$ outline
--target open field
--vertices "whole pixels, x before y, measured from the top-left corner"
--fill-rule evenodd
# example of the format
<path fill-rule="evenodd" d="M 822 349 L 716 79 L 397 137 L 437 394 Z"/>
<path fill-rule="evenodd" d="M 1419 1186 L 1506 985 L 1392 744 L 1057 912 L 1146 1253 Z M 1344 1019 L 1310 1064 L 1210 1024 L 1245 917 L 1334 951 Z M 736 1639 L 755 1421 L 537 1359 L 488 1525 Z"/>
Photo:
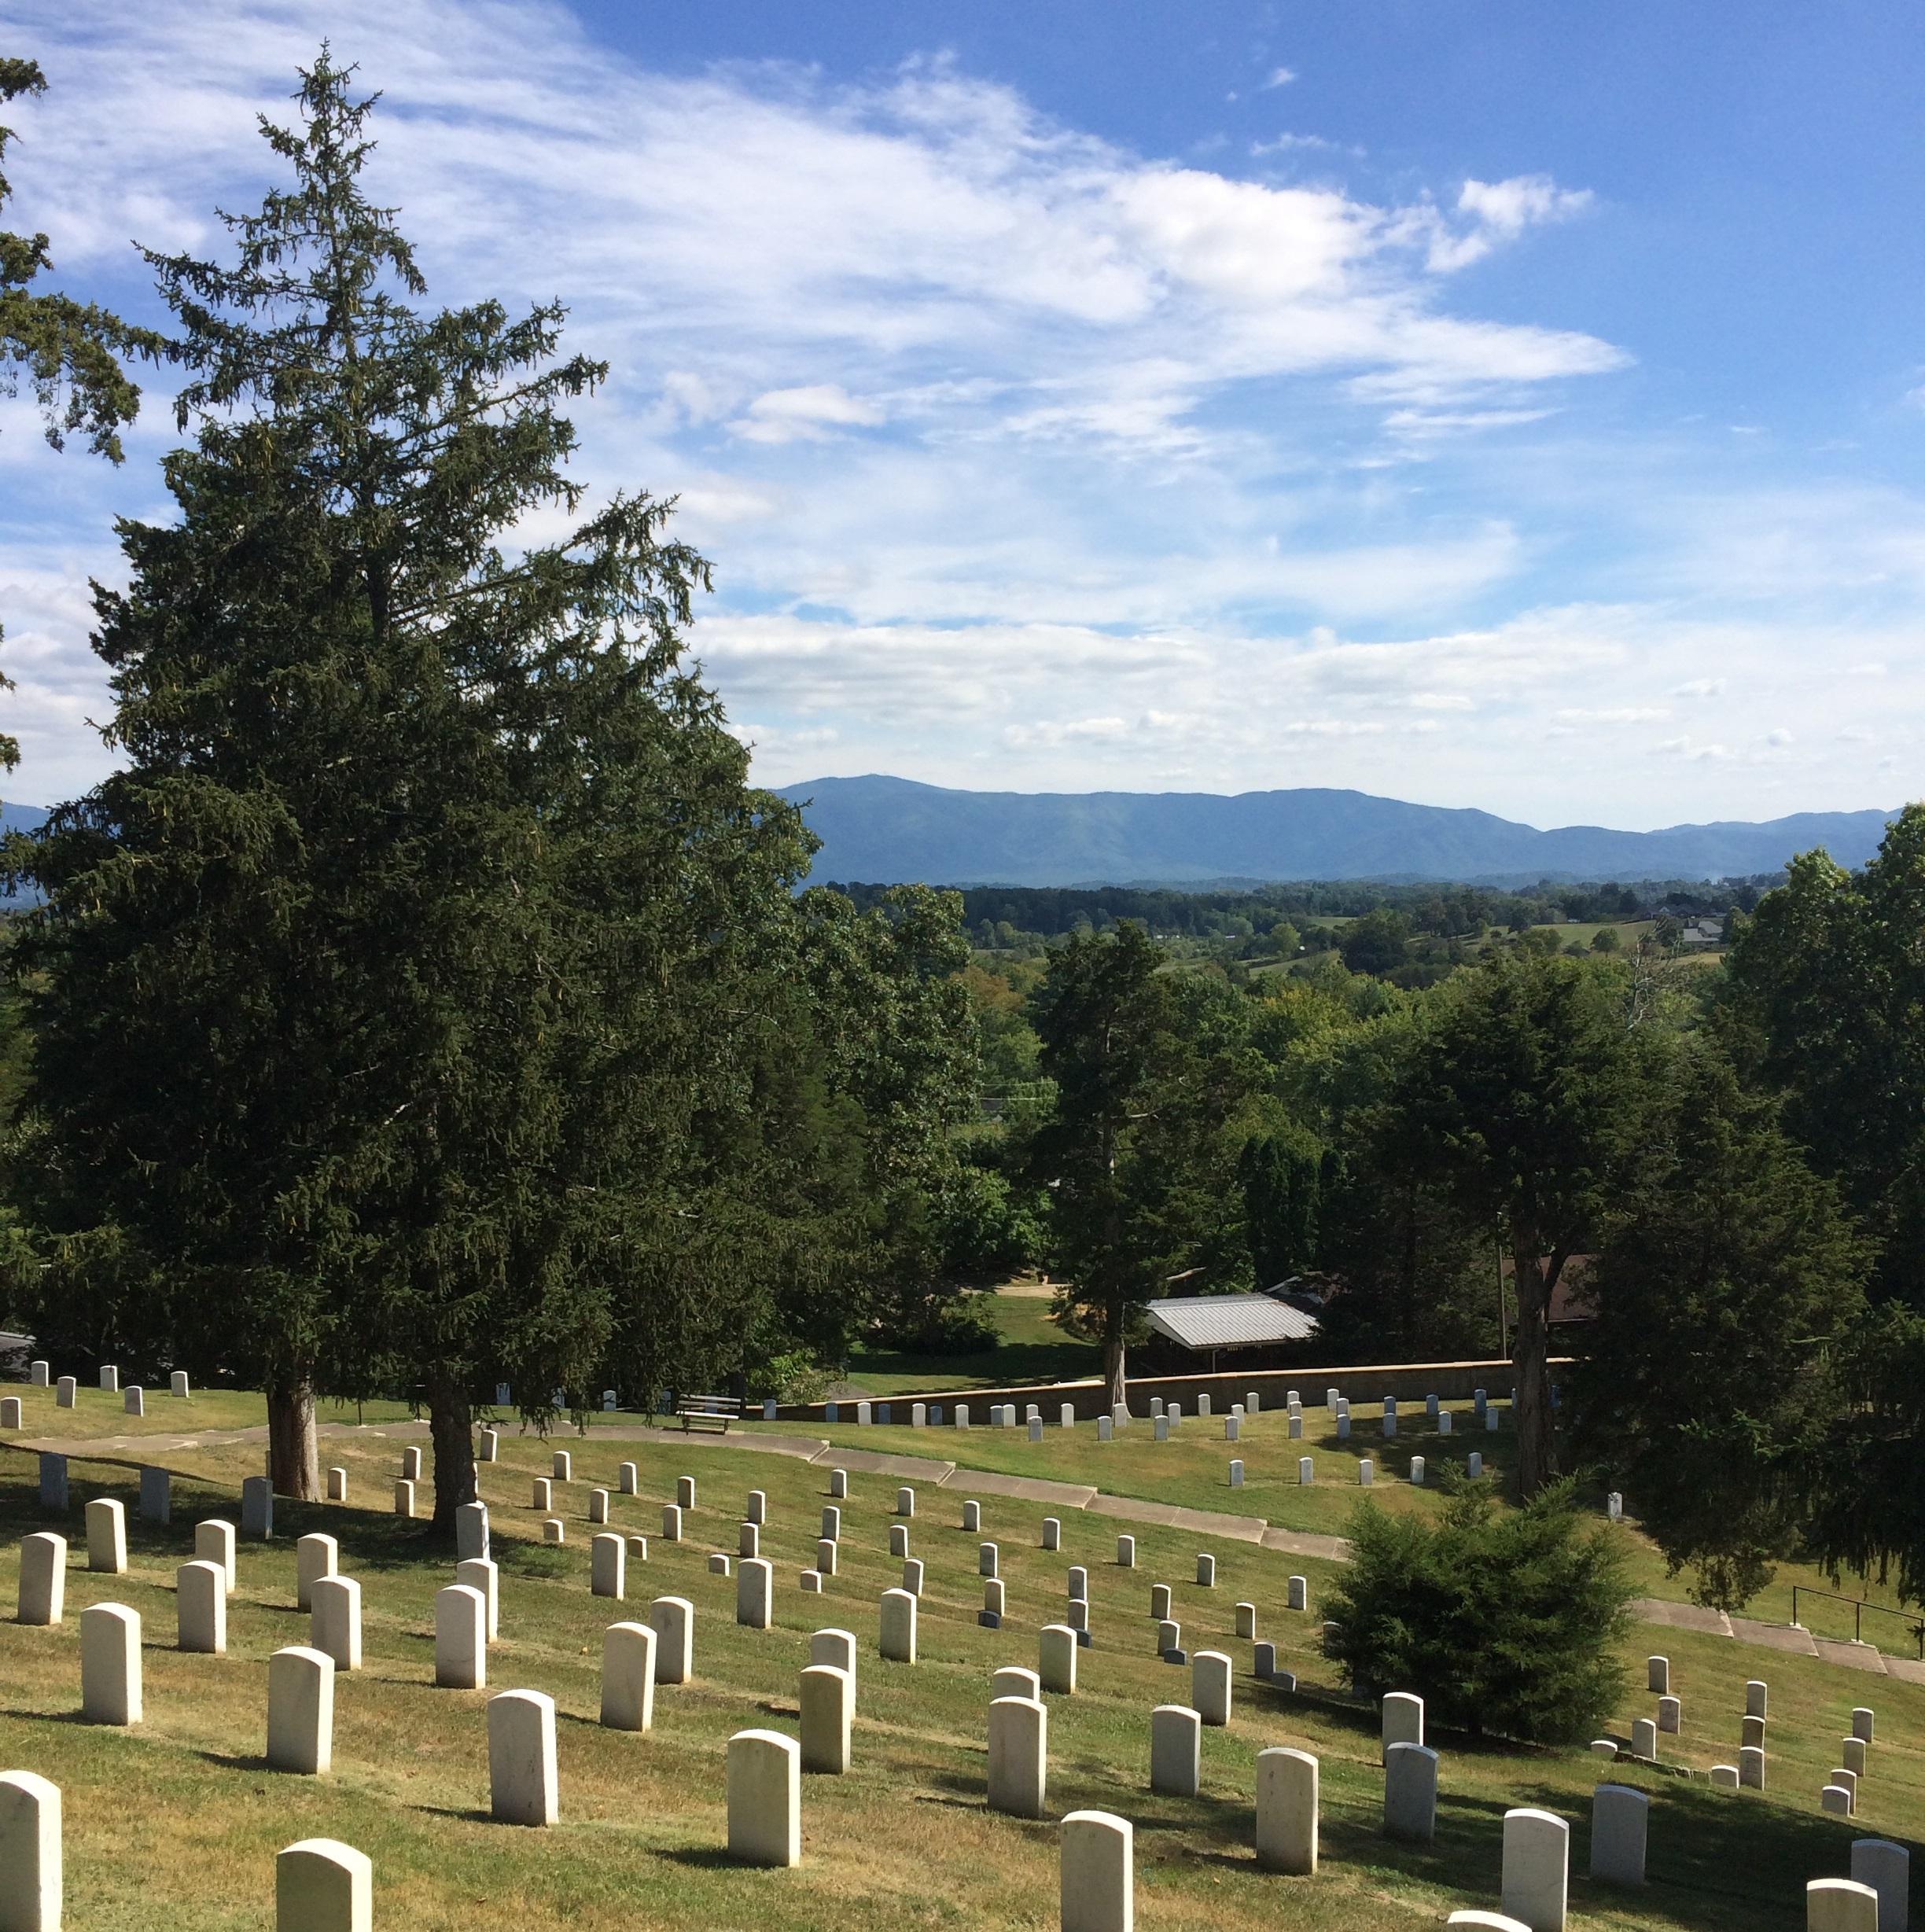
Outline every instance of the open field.
<path fill-rule="evenodd" d="M 1794 1928 L 1805 1879 L 1844 1871 L 1852 1836 L 1915 1834 L 1925 1809 L 1925 1687 L 1681 1632 L 1634 1632 L 1626 1662 L 1657 1647 L 1670 1654 L 1686 1728 L 1666 1753 L 1694 1770 L 1733 1759 L 1746 1676 L 1772 1683 L 1772 1791 L 1729 1794 L 1655 1769 L 1614 1772 L 1652 1792 L 1651 1886 L 1630 1897 L 1585 1877 L 1594 1761 L 1581 1750 L 1516 1750 L 1445 1735 L 1437 1842 L 1420 1849 L 1384 1840 L 1374 1713 L 1344 1695 L 1316 1641 L 1331 1566 L 1137 1525 L 1138 1568 L 1114 1566 L 1115 1523 L 1066 1510 L 1060 1553 L 1039 1548 L 1041 1507 L 988 1496 L 983 1533 L 999 1543 L 1010 1618 L 999 1633 L 977 1627 L 977 1536 L 958 1529 L 964 1484 L 919 1489 L 911 1547 L 928 1566 L 918 1665 L 884 1665 L 876 1654 L 877 1599 L 900 1570 L 885 1553 L 896 1479 L 852 1473 L 838 1575 L 819 1599 L 799 1591 L 828 1487 L 825 1466 L 738 1448 L 569 1438 L 577 1479 L 560 1494 L 569 1544 L 543 1547 L 529 1482 L 549 1466 L 547 1445 L 511 1436 L 484 1478 L 502 1570 L 502 1636 L 489 1658 L 491 1687 L 545 1689 L 560 1706 L 561 1823 L 537 1832 L 488 1823 L 482 1694 L 432 1687 L 431 1603 L 452 1559 L 386 1509 L 397 1444 L 373 1429 L 323 1441 L 323 1460 L 351 1470 L 350 1506 L 278 1507 L 275 1541 L 244 1545 L 225 1658 L 175 1651 L 171 1581 L 201 1514 L 233 1513 L 239 1478 L 259 1467 L 256 1444 L 162 1454 L 176 1471 L 173 1528 L 136 1523 L 131 1460 L 75 1461 L 69 1534 L 82 1566 L 79 1509 L 95 1493 L 128 1502 L 131 1573 L 115 1579 L 70 1569 L 66 1624 L 51 1632 L 0 1623 L 0 1762 L 42 1771 L 66 1791 L 69 1927 L 256 1928 L 268 1921 L 274 1850 L 306 1834 L 342 1837 L 375 1860 L 378 1923 L 448 1928 L 501 1916 L 532 1928 L 1053 1926 L 1057 1908 L 1055 1828 L 988 1813 L 982 1799 L 988 1673 L 999 1662 L 1034 1664 L 1037 1626 L 1061 1614 L 1066 1566 L 1088 1566 L 1095 1647 L 1081 1654 L 1079 1693 L 1051 1698 L 1051 1815 L 1094 1805 L 1136 1823 L 1139 1923 L 1147 1928 L 1431 1926 L 1457 1905 L 1496 1904 L 1502 1810 L 1541 1804 L 1573 1819 L 1573 1923 L 1578 1927 Z M 804 1865 L 786 1873 L 742 1871 L 724 1861 L 721 1768 L 727 1737 L 750 1724 L 792 1731 L 808 1631 L 834 1625 L 856 1632 L 859 1657 L 854 1771 L 803 1781 Z M 318 1780 L 269 1773 L 262 1766 L 267 1654 L 307 1635 L 293 1604 L 293 1539 L 315 1526 L 340 1538 L 343 1570 L 363 1579 L 366 1667 L 337 1683 L 334 1772 Z M 1238 1670 L 1232 1724 L 1204 1735 L 1204 1796 L 1194 1801 L 1150 1796 L 1146 1785 L 1150 1707 L 1188 1699 L 1188 1674 L 1154 1658 L 1148 1586 L 1171 1583 L 1187 1644 L 1227 1651 Z M 697 1604 L 696 1683 L 660 1688 L 650 1735 L 605 1732 L 595 1722 L 601 1630 L 664 1593 Z M 1323 1869 L 1313 1880 L 1259 1874 L 1250 1849 L 1253 1754 L 1279 1742 L 1315 1750 L 1323 1763 Z M 77 1616 L 86 1603 L 128 1603 L 145 1620 L 147 1718 L 131 1732 L 78 1724 Z M 778 1628 L 760 1633 L 734 1625 L 732 1581 L 707 1573 L 708 1551 L 734 1549 L 741 1500 L 751 1486 L 767 1492 Z M 587 1493 L 637 1462 L 643 1496 L 616 1499 L 617 1526 L 651 1538 L 621 1610 L 587 1592 Z M 1856 1822 L 1819 1816 L 1816 1796 L 1857 1702 L 1877 1707 L 1879 1731 Z M 30 1458 L 0 1448 L 0 1603 L 12 1603 L 20 1535 L 39 1526 Z M 1304 1688 L 1295 1698 L 1255 1683 L 1232 1614 L 1244 1598 Z M 659 1507 L 684 1470 L 699 1484 L 684 1543 L 661 1542 Z M 1024 1473 L 1073 1479 L 1072 1439 L 1052 1431 Z M 1618 1732 L 1651 1709 L 1640 1669 L 1628 1673 Z M 923 1432 L 870 1430 L 865 1448 L 933 1448 Z M 1281 1608 L 1291 1572 L 1309 1577 L 1311 1613 Z M 1191 1581 L 1202 1547 L 1220 1562 L 1213 1591 Z"/>

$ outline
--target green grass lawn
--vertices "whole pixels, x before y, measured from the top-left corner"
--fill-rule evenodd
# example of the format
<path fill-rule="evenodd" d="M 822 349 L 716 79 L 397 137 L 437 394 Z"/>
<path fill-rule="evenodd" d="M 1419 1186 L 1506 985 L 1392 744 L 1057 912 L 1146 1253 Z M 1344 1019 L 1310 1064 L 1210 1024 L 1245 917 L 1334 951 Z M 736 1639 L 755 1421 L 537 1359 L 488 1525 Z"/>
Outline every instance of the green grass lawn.
<path fill-rule="evenodd" d="M 1540 1804 L 1572 1819 L 1573 1926 L 1787 1932 L 1802 1924 L 1804 1879 L 1845 1871 L 1853 1835 L 1916 1836 L 1925 1809 L 1925 1688 L 1682 1632 L 1633 1633 L 1616 1731 L 1650 1710 L 1640 1660 L 1653 1647 L 1670 1654 L 1686 1728 L 1666 1754 L 1692 1770 L 1734 1759 L 1746 1677 L 1771 1682 L 1771 1791 L 1714 1795 L 1704 1781 L 1628 1767 L 1614 1774 L 1652 1792 L 1650 1886 L 1628 1897 L 1585 1876 L 1595 1761 L 1581 1749 L 1518 1749 L 1445 1735 L 1438 1839 L 1424 1849 L 1385 1841 L 1374 1713 L 1345 1696 L 1317 1643 L 1331 1566 L 1223 1543 L 1216 1589 L 1193 1583 L 1197 1536 L 1137 1525 L 1138 1568 L 1114 1566 L 1115 1523 L 1065 1511 L 1060 1553 L 1040 1549 L 1040 1507 L 986 1496 L 984 1533 L 999 1541 L 1010 1620 L 998 1633 L 977 1627 L 977 1536 L 957 1527 L 966 1485 L 919 1488 L 911 1547 L 927 1565 L 918 1665 L 884 1665 L 876 1653 L 877 1599 L 900 1570 L 885 1553 L 896 1480 L 852 1475 L 840 1570 L 821 1598 L 800 1592 L 828 1485 L 825 1468 L 738 1449 L 575 1439 L 565 1547 L 544 1548 L 528 1495 L 547 1446 L 513 1435 L 483 1477 L 502 1571 L 502 1637 L 489 1657 L 491 1687 L 542 1688 L 558 1699 L 561 1819 L 546 1832 L 488 1822 L 483 1694 L 432 1687 L 432 1601 L 451 1560 L 424 1532 L 385 1513 L 397 1447 L 375 1431 L 326 1441 L 323 1460 L 350 1470 L 348 1506 L 278 1506 L 276 1540 L 245 1545 L 224 1658 L 175 1651 L 172 1580 L 199 1514 L 233 1512 L 239 1478 L 259 1466 L 253 1444 L 162 1453 L 176 1474 L 173 1528 L 131 1523 L 131 1574 L 114 1579 L 69 1570 L 67 1622 L 53 1632 L 0 1622 L 0 1764 L 38 1770 L 64 1787 L 71 1932 L 184 1923 L 200 1932 L 256 1931 L 271 1919 L 273 1852 L 304 1835 L 341 1837 L 374 1859 L 377 1923 L 469 1932 L 478 1919 L 555 1932 L 641 1928 L 1053 1927 L 1056 1923 L 1056 1830 L 989 1813 L 982 1802 L 988 1673 L 999 1662 L 1035 1663 L 1036 1628 L 1061 1614 L 1067 1565 L 1089 1567 L 1095 1647 L 1081 1654 L 1078 1694 L 1051 1698 L 1051 1812 L 1107 1808 L 1135 1823 L 1139 1923 L 1147 1928 L 1430 1928 L 1459 1905 L 1496 1907 L 1504 1809 Z M 725 1860 L 722 1769 L 727 1736 L 749 1725 L 793 1732 L 808 1631 L 831 1625 L 857 1635 L 859 1694 L 852 1775 L 803 1781 L 804 1865 L 787 1873 L 739 1871 Z M 294 1537 L 322 1526 L 340 1539 L 343 1570 L 363 1580 L 366 1668 L 337 1682 L 334 1771 L 320 1780 L 270 1773 L 262 1765 L 267 1655 L 307 1634 L 293 1604 Z M 1187 1643 L 1225 1650 L 1238 1669 L 1232 1724 L 1204 1735 L 1204 1795 L 1192 1801 L 1151 1796 L 1146 1786 L 1150 1709 L 1188 1698 L 1188 1675 L 1155 1659 L 1147 1597 L 1153 1581 L 1171 1584 Z M 697 1604 L 696 1682 L 658 1690 L 653 1731 L 631 1737 L 595 1724 L 601 1631 L 662 1593 Z M 1313 1750 L 1322 1763 L 1323 1870 L 1308 1881 L 1259 1874 L 1250 1849 L 1254 1754 L 1272 1742 Z M 79 1610 L 111 1598 L 142 1614 L 147 1717 L 131 1732 L 76 1724 Z M 751 1632 L 733 1623 L 733 1581 L 707 1573 L 708 1552 L 734 1549 L 744 1493 L 767 1492 L 778 1628 Z M 616 1499 L 617 1526 L 651 1538 L 620 1610 L 588 1594 L 587 1491 L 635 1460 L 643 1496 Z M 1876 1706 L 1879 1735 L 1855 1822 L 1822 1818 L 1816 1799 L 1856 1702 Z M 31 1459 L 0 1447 L 0 1604 L 12 1606 L 19 1536 L 38 1526 Z M 1302 1687 L 1295 1698 L 1255 1684 L 1233 1608 L 1246 1598 Z M 80 1508 L 90 1494 L 135 1495 L 132 1459 L 75 1461 L 68 1533 L 84 1565 Z M 685 1542 L 660 1540 L 660 1506 L 686 1470 L 699 1485 Z M 1310 1577 L 1309 1614 L 1282 1608 L 1291 1572 Z M 1058 1475 L 1068 1444 L 1052 1430 L 1038 1472 Z"/>
<path fill-rule="evenodd" d="M 1375 1409 L 1356 1404 L 1353 1438 L 1341 1444 L 1320 1404 L 1305 1408 L 1305 1437 L 1293 1443 L 1280 1411 L 1246 1419 L 1238 1444 L 1224 1442 L 1221 1418 L 1186 1417 L 1168 1443 L 1154 1443 L 1149 1422 L 1140 1419 L 1110 1444 L 1099 1444 L 1088 1422 L 1067 1433 L 1050 1426 L 1043 1444 L 1032 1448 L 1023 1430 L 989 1430 L 979 1401 L 970 1430 L 790 1423 L 742 1425 L 753 1432 L 809 1435 L 855 1447 L 954 1462 L 963 1466 L 1086 1484 L 1111 1494 L 1262 1518 L 1282 1528 L 1340 1536 L 1360 1499 L 1392 1511 L 1433 1511 L 1441 1505 L 1435 1474 L 1478 1448 L 1493 1481 L 1508 1481 L 1513 1439 L 1508 1430 L 1477 1431 L 1469 1404 L 1453 1404 L 1454 1434 L 1446 1438 L 1424 1425 L 1422 1407 L 1403 1404 L 1397 1439 L 1386 1445 Z M 263 1424 L 266 1411 L 258 1393 L 204 1390 L 186 1402 L 156 1397 L 143 1420 L 123 1415 L 118 1397 L 83 1387 L 71 1411 L 57 1408 L 53 1392 L 9 1386 L 24 1400 L 24 1433 L 29 1437 L 144 1435 L 175 1440 Z M 1766 1621 L 1791 1621 L 1793 1585 L 1901 1610 L 1895 1588 L 1849 1572 L 1835 1581 L 1813 1564 L 1787 1559 L 1743 1614 Z M 1685 1600 L 1691 1578 L 1668 1574 L 1660 1555 L 1629 1523 L 1624 1534 L 1634 1577 L 1642 1595 Z M 1850 1639 L 1855 1628 L 1851 1604 L 1803 1598 L 1798 1620 L 1819 1636 Z M 379 1426 L 411 1415 L 402 1403 L 320 1404 L 322 1421 Z M 1918 1654 L 1906 1618 L 1867 1614 L 1861 1621 L 1866 1640 L 1896 1655 Z M 1044 1300 L 998 1296 L 998 1314 L 1010 1334 L 1050 1332 Z M 1433 1486 L 1415 1489 L 1408 1481 L 1411 1457 L 1425 1455 Z M 875 1395 L 944 1386 L 905 1374 Z M 1306 1489 L 1297 1481 L 1297 1458 L 1312 1455 L 1316 1481 Z M 1245 1463 L 1245 1484 L 1232 1491 L 1227 1474 L 1232 1455 Z M 1375 1479 L 1368 1492 L 1359 1487 L 1358 1463 L 1368 1455 Z M 1305 1398 L 1316 1393 L 1317 1371 L 1304 1371 Z M 648 1419 L 627 1413 L 609 1419 L 626 1424 Z"/>
<path fill-rule="evenodd" d="M 974 1386 L 1008 1386 L 1073 1379 L 1095 1374 L 1100 1368 L 1100 1350 L 1093 1344 L 1069 1338 L 1049 1319 L 1050 1301 L 1041 1297 L 993 1294 L 986 1296 L 1001 1340 L 995 1349 L 968 1356 L 922 1356 L 859 1347 L 852 1353 L 848 1374 L 837 1386 L 884 1398 L 906 1392 L 940 1391 Z"/>
<path fill-rule="evenodd" d="M 125 1435 L 180 1437 L 264 1424 L 264 1400 L 258 1392 L 221 1389 L 197 1390 L 186 1400 L 175 1398 L 162 1386 L 145 1390 L 145 1416 L 137 1417 L 124 1413 L 123 1397 L 84 1386 L 77 1388 L 74 1409 L 60 1408 L 53 1388 L 39 1389 L 8 1382 L 4 1391 L 23 1400 L 23 1433 L 31 1437 Z M 411 1412 L 406 1404 L 374 1400 L 363 1404 L 326 1401 L 317 1404 L 317 1418 L 322 1422 L 381 1422 L 406 1417 Z"/>
<path fill-rule="evenodd" d="M 1088 1485 L 1108 1493 L 1257 1517 L 1283 1529 L 1341 1536 L 1359 1501 L 1396 1511 L 1434 1512 L 1443 1505 L 1437 1478 L 1448 1465 L 1463 1470 L 1471 1450 L 1482 1454 L 1487 1477 L 1503 1486 L 1509 1484 L 1515 1438 L 1507 1426 L 1492 1433 L 1478 1429 L 1470 1404 L 1445 1404 L 1454 1418 L 1448 1437 L 1427 1425 L 1422 1404 L 1401 1403 L 1397 1437 L 1385 1441 L 1378 1405 L 1353 1403 L 1353 1437 L 1342 1442 L 1323 1406 L 1319 1371 L 1303 1371 L 1304 1437 L 1292 1441 L 1280 1409 L 1244 1419 L 1238 1443 L 1224 1441 L 1223 1418 L 1186 1415 L 1167 1442 L 1155 1442 L 1150 1422 L 1140 1418 L 1106 1444 L 1087 1420 L 1068 1432 L 1048 1425 L 1042 1444 L 1031 1445 L 1025 1430 L 987 1428 L 985 1404 L 974 1404 L 970 1430 L 938 1429 L 837 1424 L 747 1423 L 749 1429 L 815 1436 L 848 1446 L 950 1461 L 964 1466 Z M 1835 1583 L 1814 1564 L 1787 1560 L 1743 1614 L 1766 1621 L 1791 1621 L 1792 1585 L 1839 1592 L 1899 1610 L 1896 1589 L 1872 1577 L 1846 1572 Z M 1682 1601 L 1688 1595 L 1690 1574 L 1673 1576 L 1632 1520 L 1622 1529 L 1632 1576 L 1642 1595 Z M 1805 1599 L 1798 1619 L 1817 1636 L 1850 1639 L 1854 1630 L 1851 1605 Z M 1917 1654 L 1903 1619 L 1865 1615 L 1866 1640 L 1899 1655 Z M 1307 1488 L 1298 1482 L 1298 1457 L 1312 1455 L 1316 1480 Z M 1412 1459 L 1425 1458 L 1427 1485 L 1415 1488 L 1408 1481 Z M 1245 1465 L 1242 1487 L 1229 1487 L 1229 1463 L 1234 1456 Z M 1367 1457 L 1374 1468 L 1371 1487 L 1360 1485 L 1360 1463 Z M 1593 1482 L 1588 1492 L 1602 1510 L 1603 1484 Z"/>

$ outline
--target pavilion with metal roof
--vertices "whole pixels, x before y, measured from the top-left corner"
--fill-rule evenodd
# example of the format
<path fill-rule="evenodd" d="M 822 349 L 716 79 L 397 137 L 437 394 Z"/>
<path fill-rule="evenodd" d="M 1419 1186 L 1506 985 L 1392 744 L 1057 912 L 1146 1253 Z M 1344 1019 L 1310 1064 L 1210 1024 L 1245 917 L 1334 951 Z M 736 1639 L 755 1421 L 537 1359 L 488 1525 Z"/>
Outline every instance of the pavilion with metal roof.
<path fill-rule="evenodd" d="M 1316 1317 L 1290 1304 L 1261 1293 L 1165 1298 L 1148 1303 L 1146 1312 L 1152 1333 L 1194 1354 L 1258 1348 L 1272 1349 L 1309 1341 L 1317 1336 L 1320 1325 Z"/>

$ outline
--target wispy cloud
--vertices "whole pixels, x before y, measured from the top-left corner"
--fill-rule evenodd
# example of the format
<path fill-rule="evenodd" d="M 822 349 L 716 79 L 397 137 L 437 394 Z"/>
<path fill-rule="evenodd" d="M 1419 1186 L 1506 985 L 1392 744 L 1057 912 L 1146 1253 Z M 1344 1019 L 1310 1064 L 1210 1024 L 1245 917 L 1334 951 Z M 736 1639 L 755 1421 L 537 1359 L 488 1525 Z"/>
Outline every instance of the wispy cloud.
<path fill-rule="evenodd" d="M 752 442 L 778 443 L 801 440 L 821 441 L 839 430 L 879 425 L 885 420 L 884 410 L 874 403 L 850 396 L 839 384 L 809 385 L 767 392 L 751 399 L 743 414 L 728 425 L 734 435 Z"/>

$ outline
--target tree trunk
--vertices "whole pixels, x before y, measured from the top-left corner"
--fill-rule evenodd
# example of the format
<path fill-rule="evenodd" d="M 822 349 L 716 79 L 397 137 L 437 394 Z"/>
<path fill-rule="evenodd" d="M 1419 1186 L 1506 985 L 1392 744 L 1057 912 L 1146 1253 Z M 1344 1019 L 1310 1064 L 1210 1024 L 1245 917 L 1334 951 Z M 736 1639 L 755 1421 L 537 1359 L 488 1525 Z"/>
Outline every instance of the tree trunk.
<path fill-rule="evenodd" d="M 1103 1349 L 1104 1376 L 1107 1390 L 1106 1405 L 1113 1410 L 1117 1404 L 1127 1402 L 1126 1351 L 1124 1331 L 1124 1314 L 1121 1308 L 1112 1306 L 1106 1312 Z"/>
<path fill-rule="evenodd" d="M 1513 1257 L 1516 1303 L 1516 1323 L 1511 1356 L 1515 1372 L 1514 1417 L 1518 1441 L 1518 1464 L 1521 1496 L 1528 1500 L 1556 1474 L 1555 1445 L 1549 1391 L 1548 1314 L 1554 1275 L 1548 1270 L 1536 1240 L 1513 1235 Z"/>
<path fill-rule="evenodd" d="M 469 1400 L 460 1381 L 444 1370 L 429 1375 L 425 1386 L 430 1422 L 434 1492 L 433 1529 L 452 1538 L 457 1507 L 478 1498 Z"/>
<path fill-rule="evenodd" d="M 271 1379 L 267 1393 L 270 1452 L 269 1474 L 274 1493 L 304 1502 L 320 1500 L 319 1469 L 315 1426 L 315 1395 L 311 1379 L 300 1374 Z"/>

